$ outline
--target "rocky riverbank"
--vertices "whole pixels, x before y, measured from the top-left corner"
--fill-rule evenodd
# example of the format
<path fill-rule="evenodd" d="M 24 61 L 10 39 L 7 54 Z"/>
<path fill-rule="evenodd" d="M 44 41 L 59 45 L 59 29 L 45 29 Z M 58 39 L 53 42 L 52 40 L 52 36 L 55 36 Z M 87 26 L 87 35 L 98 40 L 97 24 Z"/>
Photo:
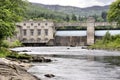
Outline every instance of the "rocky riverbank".
<path fill-rule="evenodd" d="M 27 72 L 26 68 L 27 70 L 31 65 L 27 63 L 18 62 L 5 59 L 6 58 L 0 58 L 0 80 L 42 80 L 40 79 L 39 79 L 36 77 Z"/>

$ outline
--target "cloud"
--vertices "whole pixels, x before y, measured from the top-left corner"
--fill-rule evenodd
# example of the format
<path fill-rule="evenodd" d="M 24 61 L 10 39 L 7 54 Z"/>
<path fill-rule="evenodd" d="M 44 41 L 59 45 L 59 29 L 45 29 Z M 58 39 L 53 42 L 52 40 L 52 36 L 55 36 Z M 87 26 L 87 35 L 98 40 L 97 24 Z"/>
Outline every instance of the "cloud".
<path fill-rule="evenodd" d="M 96 5 L 103 6 L 103 5 L 107 5 L 114 1 L 115 0 L 29 0 L 27 1 L 33 2 L 45 4 L 47 4 L 52 5 L 50 4 L 55 5 L 71 6 L 82 7 L 88 7 Z"/>
<path fill-rule="evenodd" d="M 112 2 L 116 0 L 97 0 L 95 1 L 101 2 L 105 4 L 110 4 Z"/>
<path fill-rule="evenodd" d="M 82 1 L 83 0 L 79 0 L 81 4 L 80 3 L 79 7 L 88 7 L 97 5 L 102 6 L 104 5 L 104 3 L 96 1 L 97 0 L 88 0 L 90 1 L 86 0 Z"/>

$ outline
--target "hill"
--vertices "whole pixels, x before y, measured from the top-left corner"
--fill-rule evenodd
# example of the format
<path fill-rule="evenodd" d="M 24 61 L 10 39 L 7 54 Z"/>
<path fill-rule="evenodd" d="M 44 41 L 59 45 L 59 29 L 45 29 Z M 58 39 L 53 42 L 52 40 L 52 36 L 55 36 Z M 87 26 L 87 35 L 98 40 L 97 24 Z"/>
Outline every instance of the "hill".
<path fill-rule="evenodd" d="M 75 7 L 71 6 L 67 6 L 53 5 L 46 5 L 38 3 L 31 3 L 34 5 L 42 7 L 52 11 L 61 12 L 67 14 L 72 14 L 84 16 L 89 16 L 97 14 L 95 15 L 101 15 L 101 13 L 105 11 L 105 12 L 108 11 L 109 7 L 108 5 L 106 6 L 95 6 L 84 8 Z"/>
<path fill-rule="evenodd" d="M 29 19 L 50 19 L 60 21 L 58 20 L 63 20 L 66 16 L 67 14 L 61 12 L 53 11 L 50 10 L 39 5 L 40 4 L 30 3 L 27 8 L 26 15 L 27 13 L 26 18 Z"/>

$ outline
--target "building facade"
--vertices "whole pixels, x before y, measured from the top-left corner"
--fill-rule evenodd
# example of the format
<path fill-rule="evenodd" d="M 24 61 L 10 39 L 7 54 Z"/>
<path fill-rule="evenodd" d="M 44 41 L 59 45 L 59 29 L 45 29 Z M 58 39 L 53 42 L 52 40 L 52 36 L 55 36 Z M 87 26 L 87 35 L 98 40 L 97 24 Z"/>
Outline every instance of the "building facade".
<path fill-rule="evenodd" d="M 31 43 L 29 44 L 36 43 L 48 43 L 53 40 L 54 40 L 55 27 L 53 22 L 49 21 L 25 21 L 23 22 L 17 23 L 17 25 L 16 23 L 17 27 L 16 31 L 17 30 L 16 38 L 22 42 L 23 44 L 26 43 L 24 44 Z"/>

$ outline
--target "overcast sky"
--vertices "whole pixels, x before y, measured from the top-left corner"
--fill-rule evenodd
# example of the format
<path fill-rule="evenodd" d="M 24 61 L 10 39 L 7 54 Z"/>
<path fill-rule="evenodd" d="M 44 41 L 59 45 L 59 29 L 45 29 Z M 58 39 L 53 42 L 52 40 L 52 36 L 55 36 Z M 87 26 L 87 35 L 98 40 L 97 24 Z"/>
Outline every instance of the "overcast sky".
<path fill-rule="evenodd" d="M 116 0 L 29 0 L 27 1 L 38 3 L 47 4 L 52 5 L 50 4 L 54 5 L 58 4 L 56 5 L 70 6 L 83 7 L 88 7 L 92 6 L 99 5 L 101 6 L 110 4 L 114 1 Z"/>

